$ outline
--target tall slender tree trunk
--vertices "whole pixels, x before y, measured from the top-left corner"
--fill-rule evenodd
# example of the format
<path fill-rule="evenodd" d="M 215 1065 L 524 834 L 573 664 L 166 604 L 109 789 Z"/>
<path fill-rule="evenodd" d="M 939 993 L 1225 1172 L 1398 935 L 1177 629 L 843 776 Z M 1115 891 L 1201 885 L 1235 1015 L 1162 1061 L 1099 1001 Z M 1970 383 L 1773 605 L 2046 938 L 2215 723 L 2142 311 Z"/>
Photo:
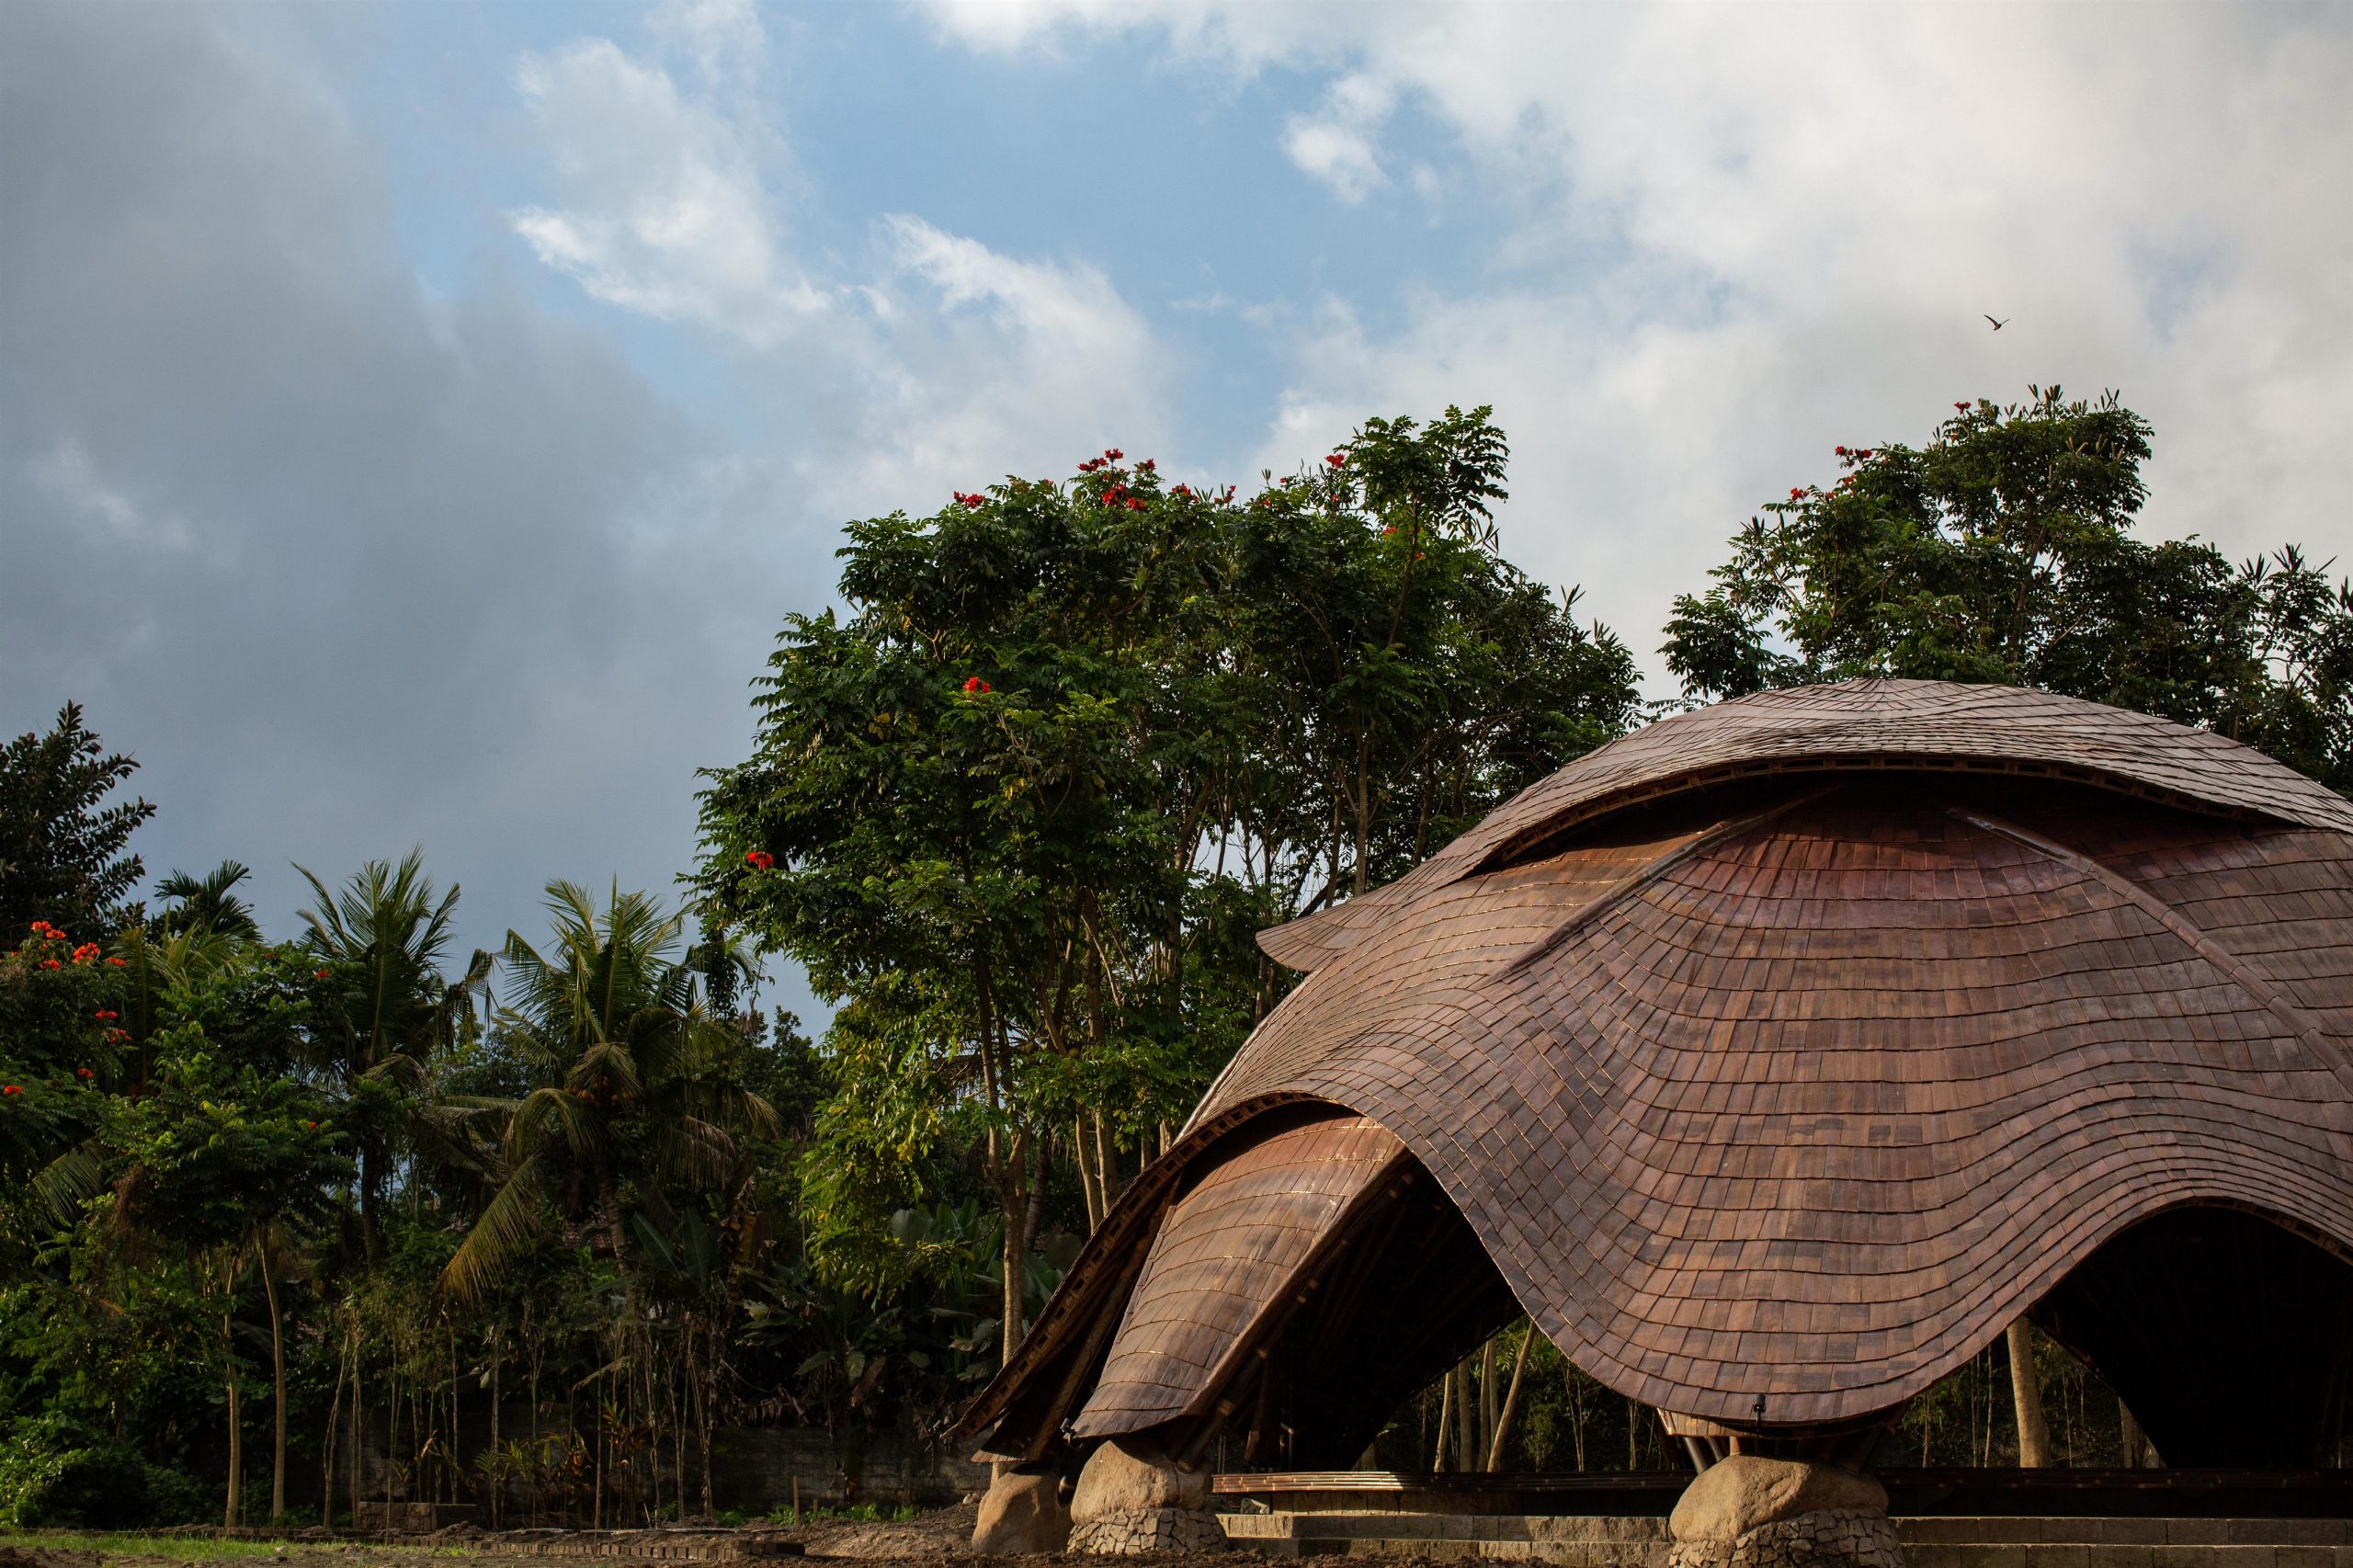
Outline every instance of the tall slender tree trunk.
<path fill-rule="evenodd" d="M 488 1508 L 494 1528 L 500 1528 L 503 1518 L 506 1477 L 502 1466 L 500 1421 L 501 1364 L 500 1345 L 494 1331 L 489 1345 L 490 1356 L 489 1461 L 485 1468 L 485 1478 L 489 1485 Z"/>
<path fill-rule="evenodd" d="M 350 1514 L 356 1528 L 364 1477 L 364 1447 L 365 1421 L 362 1376 L 363 1369 L 362 1350 L 356 1312 L 351 1317 L 349 1340 L 352 1369 L 353 1397 L 350 1416 L 350 1452 L 349 1488 Z"/>
<path fill-rule="evenodd" d="M 449 1478 L 447 1485 L 448 1500 L 454 1505 L 458 1499 L 458 1489 L 462 1474 L 461 1432 L 460 1403 L 460 1375 L 456 1335 L 453 1329 L 449 1337 L 450 1370 L 449 1415 L 450 1441 L 447 1468 Z"/>
<path fill-rule="evenodd" d="M 1458 1419 L 1454 1395 L 1455 1390 L 1453 1370 L 1449 1370 L 1440 1381 L 1441 1406 L 1432 1466 L 1433 1471 L 1444 1471 L 1449 1469 L 1449 1460 L 1452 1429 Z"/>
<path fill-rule="evenodd" d="M 1452 1469 L 1468 1474 L 1477 1470 L 1477 1446 L 1482 1434 L 1475 1405 L 1472 1401 L 1471 1369 L 1472 1358 L 1467 1356 L 1453 1368 L 1454 1395 L 1458 1416 Z"/>
<path fill-rule="evenodd" d="M 275 1281 L 275 1273 L 266 1242 L 257 1236 L 256 1243 L 256 1260 L 260 1268 L 270 1321 L 273 1383 L 273 1468 L 270 1520 L 274 1525 L 285 1516 L 287 1390 L 282 1335 L 282 1312 Z"/>
<path fill-rule="evenodd" d="M 1019 1187 L 1020 1152 L 1017 1140 L 1008 1139 L 1000 1172 L 999 1193 L 1001 1219 L 1001 1363 L 1010 1364 L 1024 1335 L 1022 1264 L 1028 1243 L 1024 1232 L 1029 1208 Z"/>
<path fill-rule="evenodd" d="M 1487 1456 L 1486 1470 L 1491 1472 L 1500 1471 L 1505 1447 L 1510 1437 L 1512 1426 L 1518 1405 L 1523 1379 L 1535 1335 L 1534 1326 L 1531 1320 L 1526 1325 Z"/>
<path fill-rule="evenodd" d="M 724 1323 L 714 1323 L 706 1335 L 706 1358 L 699 1382 L 699 1421 L 703 1512 L 708 1516 L 715 1513 L 711 1457 L 717 1384 L 725 1354 L 722 1334 Z"/>
<path fill-rule="evenodd" d="M 334 1522 L 334 1488 L 335 1468 L 341 1422 L 341 1409 L 344 1387 L 348 1369 L 339 1347 L 336 1380 L 323 1435 L 320 1501 L 320 1523 L 332 1529 Z"/>
<path fill-rule="evenodd" d="M 2012 1322 L 2006 1332 L 2006 1347 L 2009 1359 L 2018 1440 L 2018 1463 L 2023 1468 L 2046 1468 L 2052 1463 L 2052 1448 L 2047 1415 L 2040 1389 L 2031 1328 L 2025 1317 Z"/>
<path fill-rule="evenodd" d="M 1104 1210 L 1099 1193 L 1099 1186 L 1090 1160 L 1087 1132 L 1087 1113 L 1082 1110 L 1074 1119 L 1073 1150 L 1082 1187 L 1089 1235 L 1100 1227 Z"/>
<path fill-rule="evenodd" d="M 224 1311 L 222 1323 L 224 1355 L 224 1374 L 228 1428 L 226 1491 L 224 1507 L 224 1528 L 234 1528 L 241 1524 L 242 1494 L 242 1426 L 241 1390 L 235 1364 L 232 1315 Z"/>
<path fill-rule="evenodd" d="M 1475 1469 L 1489 1469 L 1499 1412 L 1496 1383 L 1495 1338 L 1491 1337 L 1481 1348 L 1478 1381 L 1478 1402 L 1479 1418 Z"/>

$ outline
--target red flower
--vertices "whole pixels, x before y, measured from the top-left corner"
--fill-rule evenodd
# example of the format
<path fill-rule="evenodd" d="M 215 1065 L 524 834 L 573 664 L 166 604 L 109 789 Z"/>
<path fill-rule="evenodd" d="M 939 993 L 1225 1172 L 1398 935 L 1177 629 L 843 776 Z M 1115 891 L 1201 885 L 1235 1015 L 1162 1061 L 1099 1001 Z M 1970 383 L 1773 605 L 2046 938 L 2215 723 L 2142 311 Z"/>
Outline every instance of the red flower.
<path fill-rule="evenodd" d="M 1804 494 L 1802 487 L 1793 487 L 1790 492 L 1790 499 L 1793 501 L 1801 499 Z"/>
<path fill-rule="evenodd" d="M 1954 406 L 1956 411 L 1964 414 L 1968 412 L 1971 406 L 1967 402 L 1955 402 Z"/>
<path fill-rule="evenodd" d="M 969 508 L 976 508 L 983 504 L 985 496 L 979 493 L 970 494 L 958 491 L 953 493 L 954 500 Z"/>
<path fill-rule="evenodd" d="M 1860 460 L 1870 460 L 1873 454 L 1872 450 L 1866 449 L 1859 451 L 1854 455 Z"/>
<path fill-rule="evenodd" d="M 97 1020 L 113 1020 L 119 1016 L 116 1011 L 101 1009 L 93 1014 Z"/>
<path fill-rule="evenodd" d="M 744 858 L 746 863 L 756 869 L 763 870 L 772 869 L 775 862 L 772 855 L 763 850 L 754 849 L 746 852 Z"/>
<path fill-rule="evenodd" d="M 1178 496 L 1189 498 L 1193 494 L 1188 485 L 1180 483 L 1173 487 L 1172 494 Z"/>
<path fill-rule="evenodd" d="M 1114 448 L 1106 449 L 1104 456 L 1107 460 L 1117 460 L 1123 457 L 1123 453 L 1120 449 Z"/>
<path fill-rule="evenodd" d="M 1156 460 L 1146 459 L 1141 460 L 1137 466 L 1140 472 L 1156 472 Z"/>
<path fill-rule="evenodd" d="M 57 970 L 63 968 L 59 960 L 50 959 L 42 961 L 40 967 L 45 970 Z"/>
<path fill-rule="evenodd" d="M 1330 467 L 1336 470 L 1344 466 L 1347 460 L 1345 454 L 1335 453 L 1327 455 L 1324 460 Z"/>
<path fill-rule="evenodd" d="M 122 967 L 126 966 L 127 961 L 121 958 L 109 956 L 106 960 L 108 964 L 118 967 Z"/>
<path fill-rule="evenodd" d="M 313 971 L 313 979 L 324 981 L 329 977 L 329 971 L 324 968 Z"/>
<path fill-rule="evenodd" d="M 85 1066 L 76 1069 L 76 1076 L 84 1080 L 88 1080 L 94 1078 L 95 1074 L 92 1070 Z"/>
<path fill-rule="evenodd" d="M 85 963 L 99 956 L 102 950 L 97 943 L 85 943 L 76 948 L 71 958 L 75 964 Z"/>
<path fill-rule="evenodd" d="M 1834 449 L 1835 455 L 1841 457 L 1846 457 L 1848 453 L 1848 449 L 1841 445 Z"/>
<path fill-rule="evenodd" d="M 10 1084 L 0 1087 L 0 1094 L 12 1098 L 20 1096 L 22 1091 L 19 1085 Z"/>
<path fill-rule="evenodd" d="M 1133 511 L 1141 511 L 1144 509 L 1144 503 L 1139 499 L 1130 498 L 1124 503 L 1127 508 Z"/>
<path fill-rule="evenodd" d="M 315 1130 L 317 1125 L 314 1120 L 306 1120 L 304 1124 L 306 1130 Z"/>
<path fill-rule="evenodd" d="M 1384 526 L 1381 531 L 1382 537 L 1389 537 L 1394 535 L 1396 529 L 1394 526 Z"/>

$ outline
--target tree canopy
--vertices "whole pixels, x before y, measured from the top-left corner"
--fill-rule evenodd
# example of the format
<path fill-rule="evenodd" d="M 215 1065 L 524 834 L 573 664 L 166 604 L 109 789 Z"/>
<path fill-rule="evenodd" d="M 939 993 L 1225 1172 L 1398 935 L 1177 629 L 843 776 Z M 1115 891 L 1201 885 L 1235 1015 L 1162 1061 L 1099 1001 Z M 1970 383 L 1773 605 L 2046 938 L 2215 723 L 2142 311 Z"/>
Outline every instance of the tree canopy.
<path fill-rule="evenodd" d="M 308 905 L 279 932 L 245 902 L 244 862 L 142 885 L 131 836 L 154 808 L 121 793 L 133 770 L 65 705 L 54 729 L 0 747 L 0 1524 L 244 1518 L 247 1478 L 282 1521 L 393 1494 L 595 1524 L 712 1510 L 714 1434 L 729 1425 L 803 1425 L 829 1434 L 841 1501 L 858 1502 L 869 1438 L 937 1432 L 1034 1321 L 1078 1248 L 1290 983 L 1254 937 L 1403 873 L 1519 789 L 1643 721 L 1633 658 L 1616 636 L 1501 553 L 1508 446 L 1484 408 L 1430 419 L 1370 418 L 1345 444 L 1247 489 L 1202 486 L 1108 449 L 1057 478 L 1012 478 L 845 528 L 838 609 L 789 615 L 756 690 L 750 754 L 708 774 L 689 899 L 550 882 L 544 927 L 466 957 L 455 948 L 459 896 L 415 852 L 306 880 Z M 1921 445 L 1834 449 L 1839 476 L 1765 506 L 1667 628 L 1666 662 L 1691 701 L 1865 674 L 2015 681 L 2145 710 L 2239 736 L 2344 790 L 2353 785 L 2353 591 L 2291 546 L 2237 567 L 2201 542 L 2139 540 L 2152 430 L 2117 399 L 2071 403 L 2051 389 L 2013 406 L 1962 403 Z M 1514 1451 L 1534 1464 L 1665 1465 L 1658 1424 L 1536 1343 Z M 1983 1462 L 1995 1447 L 1999 1346 L 1911 1404 L 1903 1428 L 1926 1462 Z M 2135 1431 L 2094 1370 L 2031 1337 L 2065 1451 L 2114 1461 Z M 833 1012 L 816 1036 L 749 1003 L 770 956 L 801 963 Z M 1426 1460 L 1449 1399 L 1469 1409 L 1470 1362 L 1405 1411 L 1387 1441 Z"/>
<path fill-rule="evenodd" d="M 1831 486 L 1797 485 L 1735 535 L 1707 591 L 1677 597 L 1663 653 L 1689 697 L 1712 699 L 1771 687 L 1876 675 L 2038 687 L 2212 729 L 2259 748 L 2343 791 L 2353 788 L 2353 589 L 2292 546 L 2237 566 L 2199 539 L 2145 541 L 2131 533 L 2146 498 L 2140 468 L 2151 456 L 2152 428 L 2115 395 L 2069 402 L 2054 385 L 2011 405 L 1960 401 L 1924 446 L 1835 447 L 1841 474 Z"/>
<path fill-rule="evenodd" d="M 801 962 L 836 1005 L 844 1085 L 813 1187 L 820 1239 L 872 1237 L 871 1206 L 923 1148 L 957 1135 L 974 1139 L 1003 1211 L 1001 1279 L 1015 1279 L 1049 1139 L 1070 1130 L 1092 1216 L 1108 1201 L 1113 1152 L 1162 1142 L 1286 983 L 1252 943 L 1254 932 L 1398 873 L 1516 790 L 1623 729 L 1636 710 L 1635 669 L 1623 645 L 1500 557 L 1488 506 L 1504 495 L 1505 440 L 1483 408 L 1434 420 L 1373 419 L 1343 447 L 1248 495 L 1165 481 L 1154 461 L 1108 449 L 1062 482 L 1015 477 L 918 518 L 898 514 L 849 524 L 841 585 L 848 613 L 790 617 L 761 687 L 755 756 L 711 777 L 700 888 L 720 916 Z M 1019 1335 L 1018 1292 L 1006 1283 L 1006 1352 Z"/>
<path fill-rule="evenodd" d="M 107 753 L 98 738 L 85 727 L 80 704 L 68 701 L 60 710 L 55 726 L 44 735 L 29 732 L 0 747 L 0 930 L 17 934 L 39 919 L 73 930 L 90 931 L 110 924 L 121 914 L 120 903 L 144 875 L 141 859 L 124 851 L 132 832 L 156 810 L 143 799 L 107 802 L 139 766 L 129 756 Z"/>

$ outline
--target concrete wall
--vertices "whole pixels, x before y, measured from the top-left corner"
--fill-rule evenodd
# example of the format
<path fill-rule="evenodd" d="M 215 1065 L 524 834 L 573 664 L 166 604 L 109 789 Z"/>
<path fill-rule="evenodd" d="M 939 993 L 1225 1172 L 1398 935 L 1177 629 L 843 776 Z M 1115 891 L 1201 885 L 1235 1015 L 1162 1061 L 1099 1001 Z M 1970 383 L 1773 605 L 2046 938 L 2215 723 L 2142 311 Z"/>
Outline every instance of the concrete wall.
<path fill-rule="evenodd" d="M 823 1427 L 721 1427 L 713 1433 L 711 1463 L 714 1506 L 760 1516 L 792 1504 L 796 1482 L 803 1506 L 838 1506 L 846 1501 L 935 1507 L 987 1488 L 988 1467 L 971 1464 L 960 1452 L 897 1428 L 866 1433 L 861 1443 L 860 1480 L 854 1495 L 846 1470 L 849 1448 Z M 466 1481 L 456 1492 L 460 1503 L 480 1503 L 472 1486 L 478 1457 L 491 1443 L 490 1414 L 486 1409 L 464 1412 L 458 1465 Z M 385 1496 L 384 1433 L 380 1414 L 363 1435 L 362 1500 L 381 1500 Z M 530 1435 L 533 1426 L 528 1408 L 503 1409 L 498 1428 L 502 1445 Z M 400 1489 L 412 1497 L 443 1498 L 448 1486 L 429 1471 Z M 686 1495 L 699 1499 L 699 1459 L 692 1433 L 688 1434 Z M 676 1492 L 675 1450 L 665 1445 L 659 1486 L 665 1504 Z M 335 1489 L 337 1512 L 348 1508 L 347 1460 L 338 1460 Z M 564 1413 L 556 1406 L 541 1413 L 540 1430 L 549 1435 L 564 1431 Z M 509 1491 L 509 1522 L 519 1524 L 531 1504 L 519 1490 Z M 294 1471 L 297 1499 L 316 1487 L 317 1470 Z M 411 1441 L 404 1421 L 403 1449 Z"/>

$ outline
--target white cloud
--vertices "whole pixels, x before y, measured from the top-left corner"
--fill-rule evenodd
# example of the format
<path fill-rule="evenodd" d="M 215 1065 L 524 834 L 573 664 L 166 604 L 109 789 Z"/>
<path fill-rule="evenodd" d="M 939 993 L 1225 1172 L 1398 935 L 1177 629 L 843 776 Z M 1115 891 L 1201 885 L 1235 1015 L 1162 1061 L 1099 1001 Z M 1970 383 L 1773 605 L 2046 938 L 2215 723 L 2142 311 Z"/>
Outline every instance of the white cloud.
<path fill-rule="evenodd" d="M 564 210 L 517 213 L 516 227 L 543 262 L 575 278 L 595 298 L 646 314 L 715 327 L 750 352 L 744 363 L 786 441 L 805 500 L 836 514 L 936 505 L 950 489 L 975 487 L 1008 470 L 1053 473 L 1104 444 L 1164 437 L 1167 360 L 1146 322 L 1092 265 L 1013 257 L 906 213 L 879 219 L 873 276 L 858 277 L 837 261 L 829 278 L 793 257 L 756 149 L 775 141 L 757 126 L 757 80 L 702 66 L 699 82 L 684 87 L 664 68 L 598 39 L 526 61 L 519 80 L 569 194 Z M 756 60 L 764 44 L 756 15 L 708 3 L 664 13 L 657 37 L 682 42 L 700 59 Z"/>
<path fill-rule="evenodd" d="M 692 56 L 707 83 L 753 78 L 766 63 L 768 50 L 766 33 L 753 0 L 667 0 L 650 17 L 648 25 L 657 38 L 675 41 Z"/>
<path fill-rule="evenodd" d="M 1167 358 L 1145 321 L 1094 267 L 1009 258 L 970 238 L 948 233 L 915 216 L 886 217 L 881 226 L 895 278 L 876 286 L 887 307 L 878 312 L 874 335 L 843 349 L 857 365 L 858 403 L 831 414 L 856 434 L 813 441 L 811 482 L 847 505 L 871 510 L 885 497 L 927 510 L 951 488 L 976 488 L 1010 472 L 1034 476 L 1064 473 L 1072 462 L 1109 443 L 1142 448 L 1167 437 Z"/>
<path fill-rule="evenodd" d="M 1647 657 L 1671 594 L 1698 585 L 1733 525 L 1781 487 L 1824 477 L 1831 444 L 1920 438 L 1954 397 L 2020 397 L 2028 381 L 2120 390 L 2158 428 L 2148 526 L 2160 534 L 2200 533 L 2242 554 L 2288 538 L 2353 562 L 2335 437 L 2353 414 L 2353 208 L 2339 192 L 2353 150 L 2341 85 L 2353 77 L 2353 17 L 2343 11 L 2167 7 L 2120 33 L 2108 13 L 2076 9 L 1040 5 L 932 9 L 944 32 L 1001 53 L 1120 28 L 1157 29 L 1170 46 L 1247 73 L 1279 65 L 1328 74 L 1322 106 L 1285 125 L 1279 151 L 1352 199 L 1416 159 L 1463 158 L 1509 222 L 1483 279 L 1408 301 L 1400 326 L 1370 333 L 1342 301 L 1306 328 L 1264 455 L 1283 467 L 1364 415 L 1493 400 L 1518 451 L 1506 537 L 1516 555 L 1543 572 L 1582 579 Z M 1403 145 L 1392 100 L 1438 128 L 1441 147 Z M 1996 337 L 1979 312 L 2015 318 Z"/>
<path fill-rule="evenodd" d="M 1323 110 L 1315 116 L 1293 116 L 1287 124 L 1283 139 L 1283 151 L 1300 169 L 1328 185 L 1342 201 L 1358 203 L 1371 191 L 1389 183 L 1374 148 L 1373 134 L 1393 102 L 1393 91 L 1385 80 L 1354 73 L 1331 84 Z"/>
<path fill-rule="evenodd" d="M 517 85 L 550 152 L 565 195 L 563 207 L 528 207 L 510 214 L 515 228 L 545 264 L 574 276 L 590 295 L 627 310 L 713 328 L 756 348 L 771 347 L 827 305 L 826 296 L 801 278 L 782 251 L 782 232 L 762 182 L 756 129 L 710 100 L 682 94 L 666 69 L 631 58 L 609 40 L 591 38 L 522 62 Z M 727 46 L 740 61 L 758 33 L 721 15 L 690 35 L 713 51 Z"/>

